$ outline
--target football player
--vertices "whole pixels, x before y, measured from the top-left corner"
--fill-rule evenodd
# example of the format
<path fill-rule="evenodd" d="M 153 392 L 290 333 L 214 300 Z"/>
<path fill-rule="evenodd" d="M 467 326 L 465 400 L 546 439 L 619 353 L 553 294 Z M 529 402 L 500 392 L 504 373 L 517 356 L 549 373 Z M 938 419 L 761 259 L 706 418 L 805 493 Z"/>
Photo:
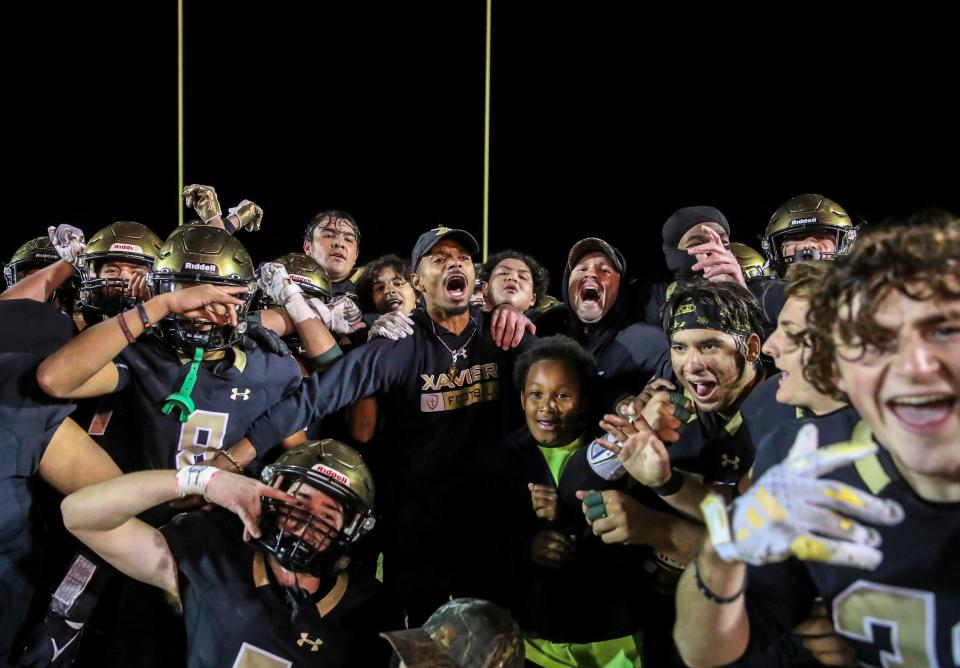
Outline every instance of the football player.
<path fill-rule="evenodd" d="M 811 345 L 808 377 L 822 393 L 843 392 L 862 418 L 847 442 L 819 448 L 815 427 L 801 429 L 788 459 L 766 471 L 728 510 L 717 497 L 708 497 L 702 509 L 711 534 L 680 584 L 675 639 L 690 666 L 714 666 L 734 661 L 750 646 L 770 644 L 806 614 L 816 597 L 824 599 L 837 632 L 855 647 L 857 659 L 864 665 L 955 666 L 960 655 L 960 524 L 960 297 L 960 224 L 893 227 L 864 236 L 847 256 L 835 259 L 823 288 L 813 296 L 807 318 Z"/>
<path fill-rule="evenodd" d="M 803 194 L 790 199 L 774 212 L 761 239 L 762 249 L 768 260 L 770 268 L 777 276 L 784 277 L 788 266 L 794 262 L 830 260 L 849 251 L 857 237 L 859 226 L 854 226 L 848 213 L 834 201 L 817 194 Z"/>
<path fill-rule="evenodd" d="M 82 541 L 125 574 L 167 592 L 182 605 L 187 635 L 187 666 L 305 665 L 314 662 L 327 666 L 370 666 L 386 664 L 387 647 L 377 641 L 377 633 L 397 626 L 398 620 L 375 580 L 350 567 L 350 549 L 374 526 L 374 482 L 358 453 L 335 440 L 311 441 L 287 451 L 263 471 L 262 482 L 212 467 L 188 466 L 178 471 L 162 470 L 134 473 L 75 492 L 63 502 L 64 524 Z M 198 493 L 222 508 L 209 512 L 183 513 L 158 530 L 137 518 L 140 513 L 170 500 Z"/>

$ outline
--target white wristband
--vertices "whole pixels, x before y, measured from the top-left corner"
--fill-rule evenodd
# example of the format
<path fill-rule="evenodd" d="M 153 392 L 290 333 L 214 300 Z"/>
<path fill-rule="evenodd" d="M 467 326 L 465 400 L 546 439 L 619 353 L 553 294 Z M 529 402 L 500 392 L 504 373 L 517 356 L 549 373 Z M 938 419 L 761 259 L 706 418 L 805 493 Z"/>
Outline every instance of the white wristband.
<path fill-rule="evenodd" d="M 301 292 L 297 292 L 285 300 L 284 307 L 295 323 L 300 323 L 315 317 L 316 319 L 317 315 L 307 302 Z"/>
<path fill-rule="evenodd" d="M 177 489 L 180 497 L 197 494 L 204 495 L 207 487 L 212 478 L 219 472 L 218 468 L 211 466 L 204 466 L 194 465 L 179 469 L 176 476 L 177 482 Z"/>

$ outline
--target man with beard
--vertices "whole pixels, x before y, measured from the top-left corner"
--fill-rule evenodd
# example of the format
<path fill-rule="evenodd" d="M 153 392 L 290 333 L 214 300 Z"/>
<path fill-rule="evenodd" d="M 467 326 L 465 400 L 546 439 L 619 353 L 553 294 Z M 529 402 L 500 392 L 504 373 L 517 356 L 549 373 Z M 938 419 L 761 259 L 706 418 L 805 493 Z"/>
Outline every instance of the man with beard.
<path fill-rule="evenodd" d="M 390 441 L 383 444 L 385 503 L 384 582 L 400 593 L 412 625 L 421 622 L 450 595 L 475 595 L 502 601 L 510 582 L 499 565 L 515 563 L 513 545 L 478 540 L 478 536 L 498 534 L 498 465 L 495 446 L 519 418 L 510 379 L 513 357 L 527 346 L 522 330 L 526 321 L 513 307 L 501 306 L 490 316 L 468 308 L 475 281 L 472 256 L 480 250 L 474 238 L 466 231 L 440 227 L 421 234 L 411 254 L 412 284 L 424 297 L 425 307 L 414 310 L 415 335 L 397 340 L 376 338 L 335 363 L 322 377 L 307 378 L 298 391 L 269 409 L 229 451 L 243 464 L 305 425 L 366 397 L 376 395 Z M 499 347 L 490 335 L 500 319 L 509 321 Z M 518 347 L 510 350 L 510 344 L 523 337 Z"/>
<path fill-rule="evenodd" d="M 611 409 L 619 398 L 638 393 L 652 377 L 672 377 L 667 339 L 659 329 L 642 323 L 635 323 L 630 319 L 631 303 L 626 287 L 630 283 L 625 258 L 621 252 L 602 239 L 587 238 L 575 243 L 569 254 L 563 281 L 562 294 L 564 303 L 545 312 L 537 322 L 539 336 L 565 334 L 573 338 L 595 357 L 602 376 L 602 382 L 591 408 L 595 417 Z"/>

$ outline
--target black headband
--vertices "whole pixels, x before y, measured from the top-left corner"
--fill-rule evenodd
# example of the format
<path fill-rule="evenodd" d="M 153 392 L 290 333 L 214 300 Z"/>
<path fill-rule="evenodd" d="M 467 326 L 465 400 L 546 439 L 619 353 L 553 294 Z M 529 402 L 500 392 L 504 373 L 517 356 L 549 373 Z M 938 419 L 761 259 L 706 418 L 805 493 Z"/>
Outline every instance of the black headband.
<path fill-rule="evenodd" d="M 673 321 L 670 334 L 689 329 L 705 329 L 722 331 L 735 336 L 739 335 L 748 336 L 753 332 L 748 320 L 738 320 L 736 315 L 728 309 L 721 306 L 711 299 L 702 296 L 687 298 L 676 307 L 673 313 Z"/>

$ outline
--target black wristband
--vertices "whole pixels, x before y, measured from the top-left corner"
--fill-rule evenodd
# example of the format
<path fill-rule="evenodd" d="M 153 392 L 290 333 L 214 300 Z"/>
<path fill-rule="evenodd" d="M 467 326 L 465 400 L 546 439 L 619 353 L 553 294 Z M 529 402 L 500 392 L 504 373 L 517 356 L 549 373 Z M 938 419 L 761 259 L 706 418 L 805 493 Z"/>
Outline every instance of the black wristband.
<path fill-rule="evenodd" d="M 708 588 L 701 576 L 698 562 L 699 558 L 699 553 L 694 557 L 693 566 L 695 582 L 698 591 L 708 600 L 717 604 L 728 604 L 733 602 L 743 595 L 746 589 L 747 583 L 745 574 L 743 584 L 739 591 L 728 597 L 723 597 L 718 595 Z"/>
<path fill-rule="evenodd" d="M 145 330 L 150 328 L 152 325 L 144 307 L 142 303 L 137 303 L 135 306 L 138 313 L 143 324 Z"/>
<path fill-rule="evenodd" d="M 657 494 L 657 495 L 662 497 L 675 495 L 682 488 L 685 482 L 685 477 L 681 472 L 671 469 L 671 476 L 663 485 L 649 488 Z"/>
<path fill-rule="evenodd" d="M 237 227 L 233 225 L 232 221 L 229 220 L 229 215 L 227 216 L 221 216 L 221 220 L 225 230 L 230 236 L 234 235 L 238 231 Z"/>

